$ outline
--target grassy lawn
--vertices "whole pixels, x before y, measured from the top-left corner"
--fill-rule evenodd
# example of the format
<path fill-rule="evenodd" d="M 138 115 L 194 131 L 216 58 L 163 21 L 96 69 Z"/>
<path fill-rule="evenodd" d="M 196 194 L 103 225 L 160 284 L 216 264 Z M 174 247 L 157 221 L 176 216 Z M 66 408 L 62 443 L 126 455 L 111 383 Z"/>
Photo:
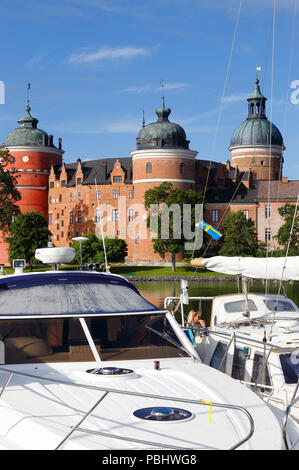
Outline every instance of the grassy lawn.
<path fill-rule="evenodd" d="M 165 276 L 175 276 L 179 277 L 188 276 L 224 276 L 223 274 L 217 273 L 208 270 L 198 269 L 196 271 L 194 267 L 190 266 L 177 267 L 175 272 L 172 272 L 171 267 L 161 267 L 139 266 L 133 266 L 118 265 L 114 266 L 111 266 L 110 273 L 118 274 L 124 276 L 143 276 L 141 277 L 148 276 L 152 277 Z M 32 272 L 41 271 L 46 271 L 52 268 L 49 266 L 41 266 L 39 267 L 34 267 Z M 62 270 L 77 270 L 78 266 L 70 265 L 69 266 L 60 268 Z M 5 268 L 5 274 L 11 274 L 14 272 L 13 268 Z M 30 268 L 26 268 L 23 272 L 30 272 Z"/>
<path fill-rule="evenodd" d="M 220 276 L 223 274 L 216 273 L 206 270 L 201 269 L 195 270 L 195 268 L 190 266 L 177 267 L 175 272 L 172 272 L 171 267 L 161 267 L 139 266 L 113 266 L 111 268 L 111 272 L 117 274 L 130 277 L 131 275 L 138 276 L 150 276 L 154 277 L 163 276 Z"/>

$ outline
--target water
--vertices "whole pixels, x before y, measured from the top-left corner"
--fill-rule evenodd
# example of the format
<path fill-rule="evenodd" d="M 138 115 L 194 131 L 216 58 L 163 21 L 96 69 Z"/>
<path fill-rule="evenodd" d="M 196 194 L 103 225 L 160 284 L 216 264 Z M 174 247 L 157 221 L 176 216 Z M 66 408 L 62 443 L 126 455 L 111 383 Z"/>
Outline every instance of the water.
<path fill-rule="evenodd" d="M 133 282 L 143 297 L 158 307 L 163 309 L 164 303 L 164 298 L 171 296 L 179 296 L 180 286 L 180 282 L 176 281 L 171 282 L 165 281 L 142 281 L 138 282 Z M 231 281 L 220 280 L 216 281 L 189 282 L 189 297 L 202 296 L 213 296 L 240 292 L 241 287 L 237 282 Z M 187 316 L 189 310 L 193 309 L 202 311 L 202 315 L 208 325 L 209 324 L 211 307 L 211 301 L 204 301 L 200 303 L 197 301 L 190 301 L 188 305 L 184 306 L 184 311 Z M 291 299 L 299 306 L 299 281 L 292 283 L 284 283 L 281 292 Z M 249 291 L 265 293 L 265 282 L 261 281 L 250 281 Z M 276 294 L 278 291 L 279 282 L 272 282 L 269 287 L 269 292 Z"/>

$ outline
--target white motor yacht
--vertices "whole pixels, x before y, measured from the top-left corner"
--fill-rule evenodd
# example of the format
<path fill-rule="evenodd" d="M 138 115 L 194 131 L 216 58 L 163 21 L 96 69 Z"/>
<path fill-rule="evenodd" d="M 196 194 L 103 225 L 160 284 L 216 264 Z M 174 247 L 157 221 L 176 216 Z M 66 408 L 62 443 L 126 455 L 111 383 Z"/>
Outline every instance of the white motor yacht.
<path fill-rule="evenodd" d="M 228 376 L 204 364 L 171 313 L 166 309 L 161 310 L 144 299 L 133 285 L 120 276 L 92 271 L 65 271 L 57 270 L 35 273 L 21 273 L 19 267 L 17 273 L 0 277 L 0 450 L 67 450 L 158 449 L 183 450 L 269 449 L 274 450 L 298 448 L 298 429 L 293 421 L 285 414 L 267 404 L 256 394 Z M 56 264 L 64 258 L 54 255 L 56 248 L 48 248 L 42 255 L 44 262 Z M 70 259 L 70 247 L 65 254 Z"/>

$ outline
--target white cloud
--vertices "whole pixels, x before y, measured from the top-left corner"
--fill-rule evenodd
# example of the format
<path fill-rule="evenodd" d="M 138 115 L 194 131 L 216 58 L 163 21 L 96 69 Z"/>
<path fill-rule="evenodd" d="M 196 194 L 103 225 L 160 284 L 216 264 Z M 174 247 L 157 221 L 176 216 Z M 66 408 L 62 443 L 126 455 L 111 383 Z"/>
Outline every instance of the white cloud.
<path fill-rule="evenodd" d="M 105 131 L 109 133 L 135 133 L 137 134 L 141 127 L 141 122 L 137 123 L 136 121 L 131 121 L 123 120 L 125 121 L 121 121 L 113 123 L 112 123 L 106 126 Z"/>
<path fill-rule="evenodd" d="M 124 92 L 131 93 L 141 94 L 148 93 L 154 93 L 161 92 L 161 86 L 146 85 L 142 85 L 140 86 L 130 86 L 123 90 Z M 180 82 L 177 82 L 173 83 L 165 83 L 164 85 L 164 89 L 167 90 L 176 90 L 184 88 L 191 86 L 189 83 Z"/>
<path fill-rule="evenodd" d="M 68 63 L 85 63 L 96 62 L 106 60 L 111 60 L 132 59 L 139 56 L 146 56 L 150 54 L 150 50 L 140 47 L 111 47 L 105 46 L 92 52 L 90 51 L 85 51 L 71 54 L 68 59 Z"/>
<path fill-rule="evenodd" d="M 223 98 L 223 102 L 224 104 L 228 104 L 236 102 L 244 101 L 245 100 L 249 97 L 249 93 L 241 93 L 237 94 L 234 94 L 226 96 Z"/>

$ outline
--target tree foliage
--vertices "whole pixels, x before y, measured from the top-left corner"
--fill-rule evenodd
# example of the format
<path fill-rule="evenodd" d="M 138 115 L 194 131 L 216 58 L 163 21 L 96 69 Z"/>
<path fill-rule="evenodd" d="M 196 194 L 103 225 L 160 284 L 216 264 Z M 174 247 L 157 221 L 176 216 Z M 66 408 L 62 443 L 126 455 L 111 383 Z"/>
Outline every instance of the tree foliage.
<path fill-rule="evenodd" d="M 150 189 L 145 192 L 145 207 L 149 212 L 147 220 L 147 226 L 151 228 L 155 227 L 155 233 L 153 239 L 153 247 L 155 252 L 165 259 L 167 253 L 172 255 L 172 269 L 175 270 L 175 266 L 176 254 L 185 250 L 185 243 L 192 241 L 186 238 L 183 228 L 184 224 L 184 219 L 188 207 L 190 211 L 190 233 L 195 229 L 196 206 L 202 204 L 202 194 L 192 190 L 183 190 L 176 188 L 169 182 L 165 182 L 158 186 Z"/>
<path fill-rule="evenodd" d="M 34 211 L 19 214 L 9 228 L 10 236 L 5 239 L 9 244 L 9 248 L 8 250 L 10 262 L 14 259 L 25 259 L 28 264 L 32 267 L 32 265 L 40 263 L 39 261 L 35 259 L 35 249 L 46 247 L 51 233 L 48 229 L 48 222 L 42 213 L 38 213 Z"/>
<path fill-rule="evenodd" d="M 284 224 L 280 227 L 276 236 L 275 237 L 278 241 L 278 243 L 286 249 L 290 240 L 289 250 L 288 255 L 294 255 L 298 254 L 299 250 L 299 210 L 297 209 L 296 217 L 294 219 L 295 211 L 295 206 L 288 203 L 278 209 L 279 214 L 284 218 Z"/>
<path fill-rule="evenodd" d="M 231 212 L 227 215 L 222 223 L 222 230 L 223 236 L 219 244 L 219 255 L 226 256 L 256 256 L 258 252 L 258 242 L 254 223 L 251 219 L 247 219 L 241 210 L 235 212 Z"/>
<path fill-rule="evenodd" d="M 22 198 L 19 192 L 16 187 L 17 180 L 15 176 L 9 171 L 8 172 L 8 167 L 11 162 L 12 157 L 7 150 L 2 149 L 0 152 L 0 230 L 6 235 L 9 231 L 9 227 L 12 223 L 13 217 L 19 214 L 20 210 L 16 203 L 18 201 Z"/>
<path fill-rule="evenodd" d="M 96 234 L 92 233 L 88 233 L 83 236 L 89 239 L 82 243 L 82 263 L 89 263 L 96 262 L 105 263 L 104 249 L 102 240 L 98 238 Z M 108 262 L 123 262 L 127 254 L 127 245 L 125 240 L 117 238 L 111 238 L 105 237 L 105 243 L 107 258 Z M 80 260 L 80 245 L 78 241 L 77 241 L 72 244 L 72 246 L 75 250 L 76 254 L 74 261 L 75 263 L 79 264 Z"/>

